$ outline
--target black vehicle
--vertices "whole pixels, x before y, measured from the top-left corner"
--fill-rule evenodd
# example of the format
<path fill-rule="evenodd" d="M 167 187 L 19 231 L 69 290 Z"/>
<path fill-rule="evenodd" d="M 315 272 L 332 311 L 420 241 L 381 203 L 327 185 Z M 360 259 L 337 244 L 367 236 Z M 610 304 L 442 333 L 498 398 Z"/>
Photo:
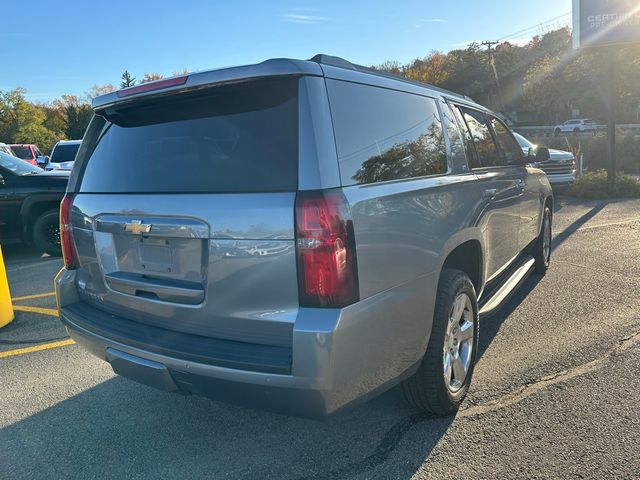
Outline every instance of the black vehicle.
<path fill-rule="evenodd" d="M 65 191 L 69 176 L 69 171 L 47 172 L 20 159 L 0 151 L 0 242 L 4 244 L 15 241 L 33 242 L 37 248 L 51 255 L 61 256 L 58 213 L 60 203 Z"/>

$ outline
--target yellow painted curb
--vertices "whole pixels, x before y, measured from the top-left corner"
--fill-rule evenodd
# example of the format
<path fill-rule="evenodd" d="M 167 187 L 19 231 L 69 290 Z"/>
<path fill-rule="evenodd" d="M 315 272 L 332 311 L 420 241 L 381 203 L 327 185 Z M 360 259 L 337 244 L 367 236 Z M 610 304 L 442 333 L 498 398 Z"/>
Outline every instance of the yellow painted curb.
<path fill-rule="evenodd" d="M 14 318 L 14 314 L 12 306 L 11 297 L 3 259 L 1 247 L 0 248 L 0 328 L 10 323 Z"/>

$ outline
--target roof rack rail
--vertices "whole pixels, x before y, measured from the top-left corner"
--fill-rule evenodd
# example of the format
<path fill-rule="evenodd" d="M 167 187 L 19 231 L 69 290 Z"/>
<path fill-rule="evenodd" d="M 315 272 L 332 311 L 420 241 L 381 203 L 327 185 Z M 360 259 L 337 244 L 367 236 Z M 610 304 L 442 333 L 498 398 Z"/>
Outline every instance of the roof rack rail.
<path fill-rule="evenodd" d="M 474 102 L 470 97 L 460 94 L 435 86 L 421 82 L 412 80 L 400 75 L 390 73 L 378 70 L 374 68 L 356 64 L 340 57 L 324 54 L 317 54 L 308 60 L 319 64 L 354 70 L 407 83 L 424 87 L 437 91 L 443 94 L 467 100 L 467 101 Z"/>

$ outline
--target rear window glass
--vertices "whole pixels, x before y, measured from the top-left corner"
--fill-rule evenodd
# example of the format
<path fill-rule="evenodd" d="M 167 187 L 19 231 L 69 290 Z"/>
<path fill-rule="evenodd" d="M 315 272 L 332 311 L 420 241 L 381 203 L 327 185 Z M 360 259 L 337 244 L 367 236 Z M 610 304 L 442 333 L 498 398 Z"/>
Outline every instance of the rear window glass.
<path fill-rule="evenodd" d="M 97 142 L 82 151 L 81 156 L 90 155 L 88 160 L 80 159 L 85 164 L 79 190 L 85 193 L 135 193 L 293 191 L 297 188 L 298 122 L 297 78 L 254 81 L 171 97 L 113 111 L 103 112 L 107 122 L 94 121 L 86 135 L 88 139 L 97 138 Z"/>
<path fill-rule="evenodd" d="M 23 159 L 32 159 L 33 157 L 32 151 L 29 147 L 21 146 L 13 146 L 11 148 L 14 153 L 16 157 Z"/>
<path fill-rule="evenodd" d="M 76 155 L 79 148 L 80 144 L 69 144 L 67 145 L 57 145 L 53 151 L 51 157 L 50 161 L 53 163 L 60 163 L 74 161 Z"/>
<path fill-rule="evenodd" d="M 342 185 L 363 184 L 447 173 L 447 156 L 440 116 L 435 101 L 428 97 L 376 87 L 328 79 L 327 84 L 333 120 Z"/>

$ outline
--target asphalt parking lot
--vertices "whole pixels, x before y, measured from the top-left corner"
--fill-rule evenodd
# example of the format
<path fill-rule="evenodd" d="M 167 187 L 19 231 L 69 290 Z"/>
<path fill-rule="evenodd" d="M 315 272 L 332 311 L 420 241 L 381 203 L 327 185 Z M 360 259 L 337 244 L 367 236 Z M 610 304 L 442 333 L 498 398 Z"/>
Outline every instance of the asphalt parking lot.
<path fill-rule="evenodd" d="M 498 314 L 481 323 L 480 357 L 469 398 L 455 417 L 439 419 L 410 411 L 395 389 L 364 405 L 339 413 L 322 422 L 281 416 L 210 401 L 156 391 L 114 375 L 108 366 L 70 342 L 56 317 L 51 282 L 62 261 L 40 256 L 25 248 L 7 247 L 4 252 L 16 314 L 15 322 L 0 330 L 0 478 L 261 478 L 306 479 L 343 478 L 418 479 L 453 478 L 640 478 L 640 263 L 640 201 L 576 202 L 560 198 L 555 210 L 553 266 L 545 277 L 532 276 Z"/>

